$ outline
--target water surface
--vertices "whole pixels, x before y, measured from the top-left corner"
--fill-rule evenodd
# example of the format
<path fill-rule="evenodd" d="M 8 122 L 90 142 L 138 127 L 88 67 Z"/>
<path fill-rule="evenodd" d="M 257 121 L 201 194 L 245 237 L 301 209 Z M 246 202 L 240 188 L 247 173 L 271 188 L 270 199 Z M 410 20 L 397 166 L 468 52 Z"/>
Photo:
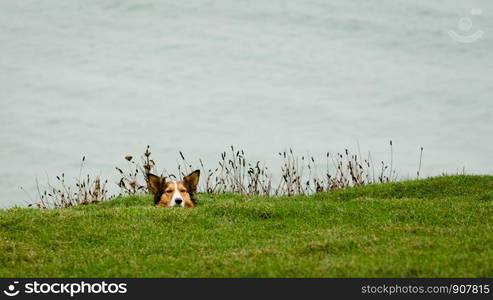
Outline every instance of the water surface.
<path fill-rule="evenodd" d="M 36 177 L 41 183 L 64 171 L 69 178 L 78 176 L 80 158 L 87 156 L 86 172 L 117 180 L 114 166 L 122 164 L 124 155 L 141 153 L 150 143 L 159 166 L 174 168 L 181 149 L 193 163 L 200 157 L 209 165 L 214 165 L 222 151 L 232 144 L 245 149 L 250 158 L 265 161 L 273 170 L 279 166 L 277 152 L 292 147 L 298 153 L 322 157 L 326 151 L 337 152 L 347 148 L 357 151 L 358 141 L 362 152 L 371 151 L 376 159 L 389 160 L 389 139 L 394 141 L 394 164 L 403 178 L 413 177 L 417 170 L 420 147 L 424 147 L 423 174 L 429 176 L 465 170 L 469 173 L 493 173 L 493 79 L 493 1 L 406 1 L 402 0 L 360 1 L 189 1 L 177 3 L 172 1 L 123 1 L 1 0 L 0 5 L 0 207 L 9 207 L 29 199 L 21 186 L 34 198 Z M 446 34 L 450 29 L 467 36 L 481 29 L 485 35 L 474 43 L 459 43 Z M 470 18 L 473 26 L 467 31 L 458 27 L 460 18 Z M 471 9 L 481 9 L 482 15 L 471 15 Z"/>

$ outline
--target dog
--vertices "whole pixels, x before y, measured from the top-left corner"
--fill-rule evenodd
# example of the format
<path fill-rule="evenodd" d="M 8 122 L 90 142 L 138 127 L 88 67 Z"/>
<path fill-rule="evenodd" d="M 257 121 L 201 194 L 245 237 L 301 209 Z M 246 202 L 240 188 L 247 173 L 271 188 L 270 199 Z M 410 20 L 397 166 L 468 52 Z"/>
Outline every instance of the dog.
<path fill-rule="evenodd" d="M 166 181 L 165 178 L 157 176 L 153 174 L 147 174 L 149 192 L 154 195 L 154 203 L 156 206 L 167 207 L 195 207 L 196 203 L 194 197 L 200 177 L 200 170 L 195 170 L 180 181 Z"/>

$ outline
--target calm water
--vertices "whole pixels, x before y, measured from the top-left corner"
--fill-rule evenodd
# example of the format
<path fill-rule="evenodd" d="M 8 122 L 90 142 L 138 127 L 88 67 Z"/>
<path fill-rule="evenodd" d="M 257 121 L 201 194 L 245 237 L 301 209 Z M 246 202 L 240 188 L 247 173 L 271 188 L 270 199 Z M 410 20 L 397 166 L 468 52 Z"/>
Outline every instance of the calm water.
<path fill-rule="evenodd" d="M 413 176 L 417 169 L 420 146 L 425 148 L 423 167 L 425 176 L 456 172 L 464 167 L 468 173 L 493 173 L 493 4 L 492 0 L 474 1 L 342 0 L 280 1 L 133 1 L 1 0 L 0 8 L 0 208 L 22 203 L 29 197 L 19 189 L 22 185 L 33 197 L 36 177 L 42 182 L 64 171 L 69 178 L 79 174 L 79 162 L 84 154 L 87 158 L 85 172 L 115 178 L 114 166 L 122 164 L 124 155 L 141 153 L 150 143 L 160 167 L 174 168 L 180 149 L 194 162 L 200 157 L 209 165 L 215 163 L 221 151 L 232 144 L 245 149 L 250 158 L 264 161 L 274 169 L 278 166 L 277 152 L 292 146 L 298 153 L 319 156 L 328 151 L 356 150 L 358 140 L 362 151 L 371 151 L 375 158 L 388 160 L 388 140 L 394 140 L 395 165 L 402 177 Z M 473 43 L 461 43 L 449 37 L 449 29 L 465 37 L 481 31 L 485 34 Z"/>

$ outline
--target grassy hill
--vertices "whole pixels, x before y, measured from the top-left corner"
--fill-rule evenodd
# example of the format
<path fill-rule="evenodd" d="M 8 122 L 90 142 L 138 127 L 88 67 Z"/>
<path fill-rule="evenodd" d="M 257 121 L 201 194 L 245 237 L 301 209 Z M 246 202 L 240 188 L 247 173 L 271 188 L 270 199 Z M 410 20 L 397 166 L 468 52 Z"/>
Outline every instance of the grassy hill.
<path fill-rule="evenodd" d="M 274 198 L 231 195 L 198 195 L 198 205 L 195 209 L 154 208 L 150 196 L 118 198 L 105 203 L 54 210 L 15 208 L 0 211 L 0 277 L 237 277 L 493 277 L 493 176 L 448 176 L 416 181 L 374 185 L 306 196 Z"/>

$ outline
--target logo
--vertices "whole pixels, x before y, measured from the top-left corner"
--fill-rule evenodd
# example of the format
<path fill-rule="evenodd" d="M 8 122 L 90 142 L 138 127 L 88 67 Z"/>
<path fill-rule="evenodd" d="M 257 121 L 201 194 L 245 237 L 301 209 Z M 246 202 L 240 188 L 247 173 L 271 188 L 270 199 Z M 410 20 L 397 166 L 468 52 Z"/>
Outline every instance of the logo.
<path fill-rule="evenodd" d="M 484 34 L 483 30 L 477 29 L 475 32 L 473 29 L 473 23 L 471 18 L 467 17 L 463 17 L 459 19 L 459 20 L 457 25 L 460 31 L 459 33 L 453 30 L 448 30 L 448 35 L 454 40 L 461 43 L 472 43 L 480 39 Z M 480 9 L 473 9 L 469 12 L 473 16 L 479 16 L 484 12 Z"/>
<path fill-rule="evenodd" d="M 102 281 L 100 282 L 87 282 L 83 281 L 77 282 L 39 282 L 36 280 L 31 282 L 26 282 L 21 289 L 23 294 L 67 294 L 73 297 L 78 294 L 127 294 L 127 283 L 118 283 Z M 6 296 L 13 297 L 22 292 L 18 290 L 16 286 L 20 281 L 14 281 L 14 283 L 9 285 L 3 292 Z"/>
<path fill-rule="evenodd" d="M 19 293 L 18 289 L 17 291 L 15 285 L 19 283 L 19 281 L 14 281 L 14 284 L 9 285 L 7 289 L 3 291 L 4 294 L 10 297 L 17 296 Z"/>

